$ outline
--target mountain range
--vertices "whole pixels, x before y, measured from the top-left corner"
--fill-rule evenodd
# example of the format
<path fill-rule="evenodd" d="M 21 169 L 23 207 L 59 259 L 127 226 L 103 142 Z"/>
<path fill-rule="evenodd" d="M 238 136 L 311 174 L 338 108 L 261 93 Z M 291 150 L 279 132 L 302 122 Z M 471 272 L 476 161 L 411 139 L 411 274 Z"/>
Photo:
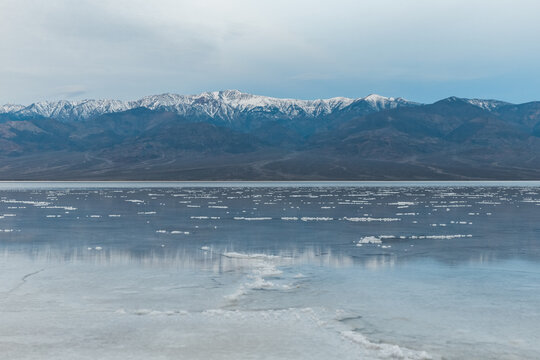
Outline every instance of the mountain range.
<path fill-rule="evenodd" d="M 134 101 L 104 100 L 59 101 L 39 102 L 27 106 L 14 104 L 0 106 L 0 180 L 113 180 L 122 179 L 145 180 L 380 180 L 501 179 L 540 179 L 540 102 L 513 104 L 496 100 L 467 99 L 452 97 L 428 104 L 374 95 L 353 99 L 343 97 L 315 100 L 282 99 L 249 94 L 234 89 L 193 95 L 166 94 L 149 96 Z"/>

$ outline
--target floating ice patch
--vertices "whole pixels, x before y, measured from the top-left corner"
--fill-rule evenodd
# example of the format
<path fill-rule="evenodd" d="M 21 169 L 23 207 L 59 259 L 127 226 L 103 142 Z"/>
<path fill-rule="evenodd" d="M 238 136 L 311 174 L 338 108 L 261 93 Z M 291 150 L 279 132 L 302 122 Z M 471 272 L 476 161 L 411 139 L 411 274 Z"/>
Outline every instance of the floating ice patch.
<path fill-rule="evenodd" d="M 353 222 L 372 222 L 376 221 L 381 222 L 386 222 L 401 221 L 401 219 L 399 218 L 383 218 L 365 217 L 344 217 L 344 221 L 345 220 Z"/>
<path fill-rule="evenodd" d="M 144 201 L 143 200 L 133 199 L 127 199 L 124 201 L 134 203 L 144 203 Z"/>
<path fill-rule="evenodd" d="M 296 221 L 300 219 L 297 217 L 281 217 L 281 220 L 288 221 Z"/>
<path fill-rule="evenodd" d="M 136 214 L 141 215 L 153 215 L 157 213 L 154 211 L 147 211 L 145 212 L 139 212 Z"/>
<path fill-rule="evenodd" d="M 468 207 L 472 207 L 472 205 L 470 204 L 445 204 L 441 205 L 432 205 L 433 208 L 459 208 Z"/>
<path fill-rule="evenodd" d="M 369 202 L 363 201 L 341 201 L 336 204 L 340 205 L 369 205 Z"/>
<path fill-rule="evenodd" d="M 457 234 L 455 235 L 423 235 L 415 236 L 417 235 L 410 236 L 410 239 L 445 239 L 464 238 L 468 238 L 472 237 L 472 234 L 462 235 L 464 234 Z"/>
<path fill-rule="evenodd" d="M 50 202 L 34 201 L 28 201 L 10 200 L 2 200 L 0 201 L 4 203 L 15 204 L 21 204 L 32 205 L 38 207 L 42 207 L 50 205 Z"/>
<path fill-rule="evenodd" d="M 540 201 L 540 199 L 535 199 L 528 197 L 524 198 L 521 202 L 528 203 L 539 203 Z M 501 199 L 502 201 L 502 198 Z"/>
<path fill-rule="evenodd" d="M 393 235 L 379 235 L 378 237 L 381 239 L 396 239 L 397 237 Z"/>
<path fill-rule="evenodd" d="M 233 217 L 234 220 L 238 220 L 253 221 L 259 221 L 272 220 L 272 218 L 270 217 Z"/>
<path fill-rule="evenodd" d="M 74 211 L 78 209 L 76 207 L 68 206 L 45 206 L 41 208 L 50 209 L 62 209 L 68 211 Z"/>
<path fill-rule="evenodd" d="M 381 244 L 382 242 L 381 238 L 373 236 L 367 236 L 362 238 L 358 241 L 357 246 L 364 244 Z"/>
<path fill-rule="evenodd" d="M 330 221 L 335 220 L 331 217 L 301 217 L 301 220 L 305 222 L 310 221 Z"/>

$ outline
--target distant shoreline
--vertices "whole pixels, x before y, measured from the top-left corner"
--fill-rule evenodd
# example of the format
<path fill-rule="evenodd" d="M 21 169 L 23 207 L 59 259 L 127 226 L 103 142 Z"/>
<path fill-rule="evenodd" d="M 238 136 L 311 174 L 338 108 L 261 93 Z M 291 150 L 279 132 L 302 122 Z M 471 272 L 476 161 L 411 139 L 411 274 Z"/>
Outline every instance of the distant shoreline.
<path fill-rule="evenodd" d="M 0 181 L 0 190 L 52 189 L 115 188 L 161 188 L 218 187 L 250 187 L 254 188 L 267 187 L 423 187 L 421 186 L 431 187 L 540 187 L 540 181 L 536 180 L 503 180 L 499 181 L 495 180 L 481 181 L 474 180 L 470 181 L 419 181 L 415 180 L 409 181 L 299 181 L 172 181 L 168 180 L 162 181 L 133 181 L 129 180 L 121 181 L 112 180 L 98 181 L 94 180 L 88 181 L 81 180 L 67 181 L 62 180 L 40 181 Z"/>

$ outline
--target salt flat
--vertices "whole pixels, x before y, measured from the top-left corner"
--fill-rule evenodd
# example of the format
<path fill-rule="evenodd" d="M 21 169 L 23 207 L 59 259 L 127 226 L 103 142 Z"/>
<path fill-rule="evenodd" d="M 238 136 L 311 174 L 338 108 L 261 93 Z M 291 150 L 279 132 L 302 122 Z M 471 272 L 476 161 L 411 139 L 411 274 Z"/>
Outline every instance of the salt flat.
<path fill-rule="evenodd" d="M 540 214 L 540 186 L 535 183 L 314 183 L 303 184 L 241 183 L 162 184 L 158 183 L 58 183 L 3 184 L 0 191 L 0 346 L 5 358 L 30 359 L 115 359 L 180 358 L 206 359 L 291 358 L 320 359 L 454 359 L 471 358 L 534 359 L 540 357 L 536 336 L 540 329 L 540 228 L 536 225 Z"/>

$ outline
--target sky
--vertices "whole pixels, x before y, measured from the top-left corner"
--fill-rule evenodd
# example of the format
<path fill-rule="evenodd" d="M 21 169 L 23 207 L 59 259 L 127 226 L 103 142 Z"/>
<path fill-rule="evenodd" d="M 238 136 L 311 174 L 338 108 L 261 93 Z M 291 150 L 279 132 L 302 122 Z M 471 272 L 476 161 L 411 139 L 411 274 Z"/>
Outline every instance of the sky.
<path fill-rule="evenodd" d="M 429 103 L 450 96 L 499 99 L 517 103 L 540 100 L 540 1 L 536 0 L 254 0 L 46 0 L 0 0 L 0 103 L 30 103 L 43 100 L 100 98 L 137 99 L 146 95 L 166 93 L 190 94 L 227 89 L 236 89 L 255 94 L 279 97 L 309 99 L 343 96 L 355 98 L 374 93 Z"/>

